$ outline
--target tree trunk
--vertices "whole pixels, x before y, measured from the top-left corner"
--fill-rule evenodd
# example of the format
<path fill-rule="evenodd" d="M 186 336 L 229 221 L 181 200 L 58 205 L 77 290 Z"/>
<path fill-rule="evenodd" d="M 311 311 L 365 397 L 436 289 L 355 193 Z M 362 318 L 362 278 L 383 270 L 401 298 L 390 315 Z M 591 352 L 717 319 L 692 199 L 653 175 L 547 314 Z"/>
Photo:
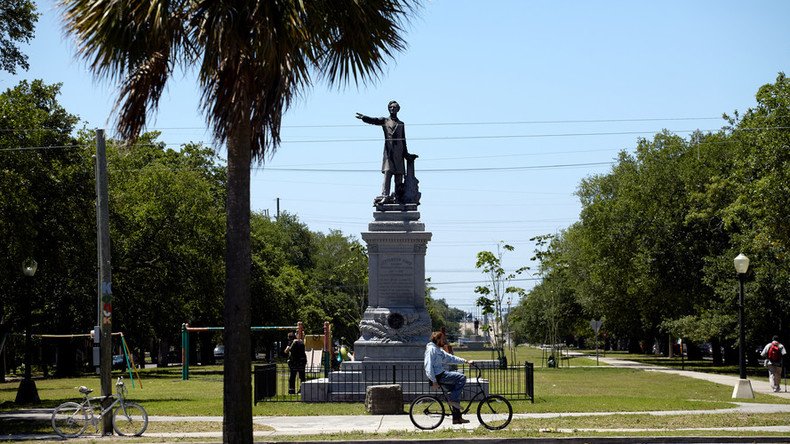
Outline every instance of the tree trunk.
<path fill-rule="evenodd" d="M 169 340 L 161 340 L 158 345 L 157 360 L 157 368 L 167 367 L 169 363 L 169 357 L 168 359 L 169 349 Z"/>
<path fill-rule="evenodd" d="M 712 354 L 713 364 L 715 366 L 721 366 L 723 363 L 723 357 L 721 349 L 721 343 L 718 338 L 713 338 L 711 341 Z"/>
<path fill-rule="evenodd" d="M 77 348 L 71 341 L 62 341 L 56 344 L 55 360 L 55 377 L 71 377 L 78 376 L 80 372 L 80 369 L 76 362 Z"/>
<path fill-rule="evenodd" d="M 214 345 L 212 332 L 199 332 L 197 336 L 200 346 L 200 363 L 203 365 L 211 365 L 215 364 L 215 361 L 213 353 Z"/>
<path fill-rule="evenodd" d="M 738 365 L 739 361 L 738 351 L 738 347 L 728 343 L 724 347 L 724 356 L 725 364 L 730 365 Z"/>
<path fill-rule="evenodd" d="M 227 143 L 228 155 L 226 243 L 226 282 L 224 312 L 224 336 L 225 340 L 223 417 L 223 443 L 241 444 L 253 442 L 252 423 L 252 414 L 250 341 L 251 313 L 250 278 L 251 259 L 250 244 L 250 187 L 251 141 L 249 123 L 243 123 L 231 129 Z"/>
<path fill-rule="evenodd" d="M 637 340 L 632 337 L 628 337 L 628 352 L 632 354 L 640 354 L 644 353 L 643 345 L 644 341 Z"/>
<path fill-rule="evenodd" d="M 700 349 L 697 344 L 689 343 L 686 344 L 687 350 L 687 358 L 690 360 L 701 360 L 702 358 L 702 354 Z"/>

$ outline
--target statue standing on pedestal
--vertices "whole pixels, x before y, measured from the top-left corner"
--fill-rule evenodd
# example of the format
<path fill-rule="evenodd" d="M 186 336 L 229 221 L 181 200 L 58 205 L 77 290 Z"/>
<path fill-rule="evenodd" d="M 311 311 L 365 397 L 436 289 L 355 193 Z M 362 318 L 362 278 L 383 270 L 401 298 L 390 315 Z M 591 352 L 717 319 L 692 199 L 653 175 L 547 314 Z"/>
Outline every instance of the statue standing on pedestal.
<path fill-rule="evenodd" d="M 399 105 L 395 100 L 388 102 L 389 117 L 376 118 L 357 113 L 355 117 L 369 124 L 382 126 L 385 138 L 381 171 L 384 175 L 384 180 L 381 195 L 374 199 L 374 204 L 393 203 L 406 203 L 414 193 L 404 188 L 404 175 L 413 175 L 413 171 L 408 171 L 405 162 L 409 161 L 409 166 L 413 168 L 413 160 L 419 156 L 408 153 L 405 134 L 405 124 L 398 118 L 397 113 L 401 110 Z M 390 192 L 393 179 L 395 184 L 394 194 Z M 419 195 L 417 201 L 407 203 L 418 203 Z M 416 182 L 415 178 L 412 182 Z"/>

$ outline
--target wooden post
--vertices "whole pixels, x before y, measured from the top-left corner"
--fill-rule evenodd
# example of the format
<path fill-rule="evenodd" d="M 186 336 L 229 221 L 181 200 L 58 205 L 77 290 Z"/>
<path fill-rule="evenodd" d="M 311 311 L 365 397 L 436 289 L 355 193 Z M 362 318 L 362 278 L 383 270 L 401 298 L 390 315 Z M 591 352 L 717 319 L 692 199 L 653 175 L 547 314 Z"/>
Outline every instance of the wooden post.
<path fill-rule="evenodd" d="M 108 199 L 108 187 L 105 136 L 103 129 L 96 129 L 96 181 L 97 231 L 97 243 L 99 263 L 99 277 L 98 294 L 99 316 L 98 323 L 101 327 L 100 344 L 100 369 L 101 391 L 102 396 L 112 395 L 111 375 L 112 355 L 112 297 Z M 102 435 L 112 435 L 112 415 L 105 415 L 103 420 Z M 105 409 L 112 402 L 109 398 L 102 403 Z"/>

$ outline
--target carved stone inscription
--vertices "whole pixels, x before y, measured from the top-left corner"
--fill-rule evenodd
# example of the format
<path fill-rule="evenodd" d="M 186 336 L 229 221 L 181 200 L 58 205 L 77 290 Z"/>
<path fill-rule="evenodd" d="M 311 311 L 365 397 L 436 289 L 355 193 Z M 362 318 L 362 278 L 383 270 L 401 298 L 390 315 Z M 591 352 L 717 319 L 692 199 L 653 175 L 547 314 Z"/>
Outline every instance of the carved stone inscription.
<path fill-rule="evenodd" d="M 389 257 L 381 261 L 378 273 L 378 292 L 380 304 L 385 306 L 400 305 L 414 305 L 414 270 L 413 261 L 402 257 Z"/>

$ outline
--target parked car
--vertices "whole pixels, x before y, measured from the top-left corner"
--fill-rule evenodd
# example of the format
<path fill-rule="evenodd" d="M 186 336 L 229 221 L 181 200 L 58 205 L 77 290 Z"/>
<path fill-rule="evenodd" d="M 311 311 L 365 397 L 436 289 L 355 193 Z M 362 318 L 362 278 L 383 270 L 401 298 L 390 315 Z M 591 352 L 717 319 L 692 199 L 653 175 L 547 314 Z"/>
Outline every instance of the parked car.
<path fill-rule="evenodd" d="M 225 348 L 223 344 L 220 344 L 216 345 L 213 352 L 215 360 L 216 359 L 222 359 L 224 358 L 224 354 Z"/>

